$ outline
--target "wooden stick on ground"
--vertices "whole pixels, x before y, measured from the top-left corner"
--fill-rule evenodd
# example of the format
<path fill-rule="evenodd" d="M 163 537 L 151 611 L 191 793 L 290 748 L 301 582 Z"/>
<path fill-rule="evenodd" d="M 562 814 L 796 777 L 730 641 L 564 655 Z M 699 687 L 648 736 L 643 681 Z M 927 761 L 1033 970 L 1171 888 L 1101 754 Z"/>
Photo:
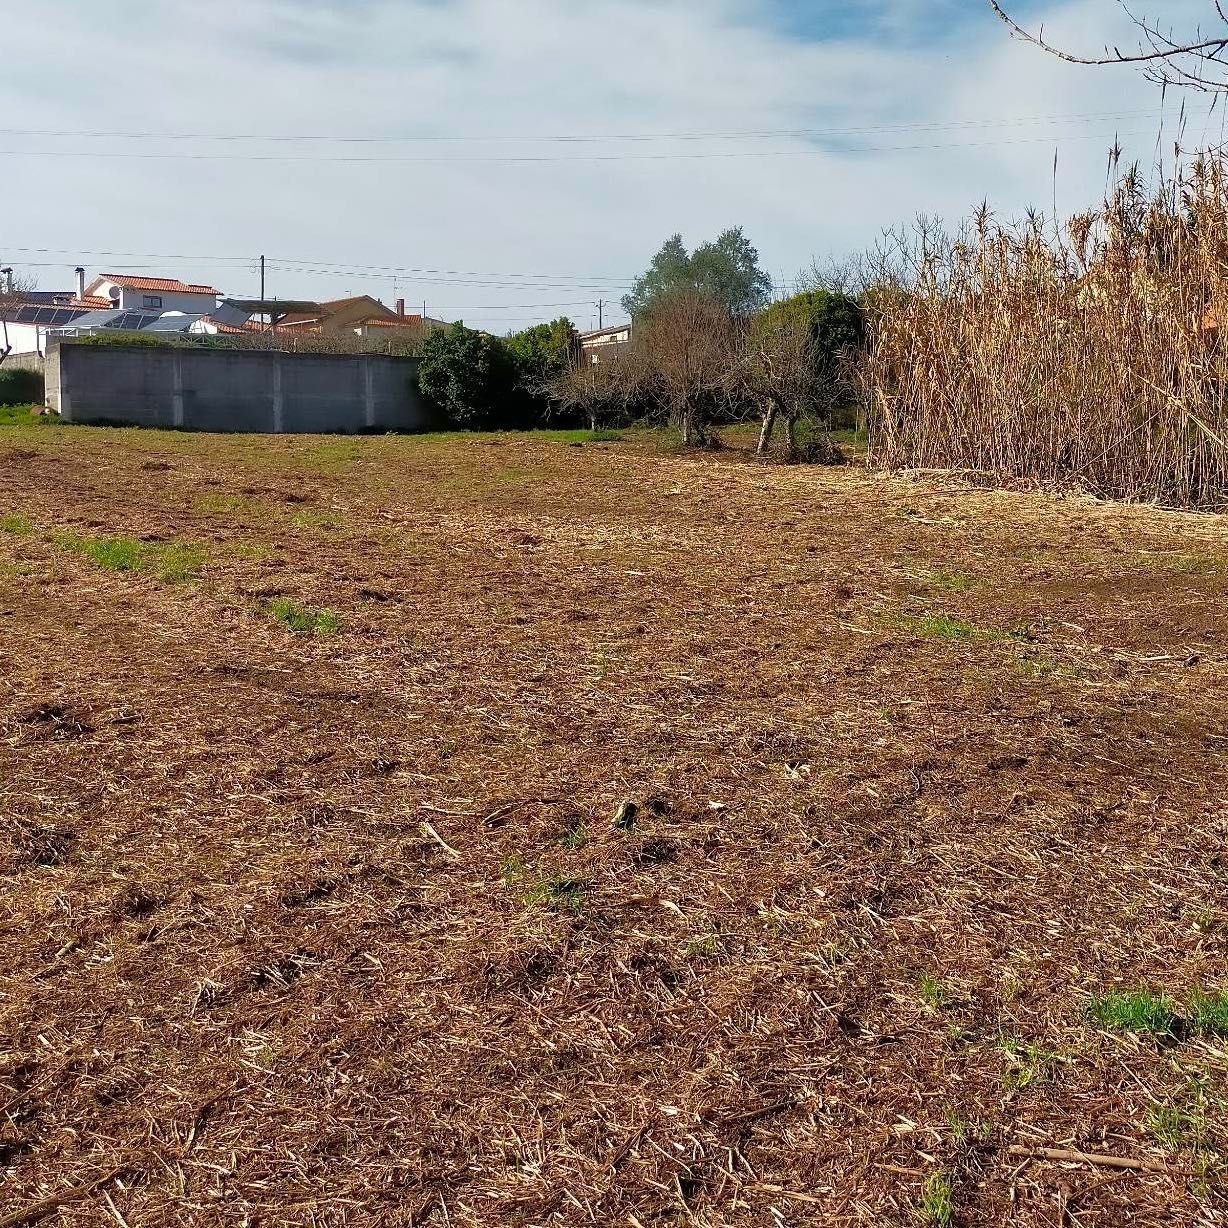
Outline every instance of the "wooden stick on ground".
<path fill-rule="evenodd" d="M 429 821 L 422 819 L 422 826 L 427 834 L 447 853 L 455 859 L 462 860 L 462 854 L 447 843 Z"/>
<path fill-rule="evenodd" d="M 1180 1175 L 1177 1171 L 1160 1161 L 1135 1159 L 1096 1154 L 1067 1149 L 1033 1148 L 1020 1145 L 1013 1145 L 1008 1148 L 1008 1155 L 1033 1159 L 1043 1159 L 1060 1162 L 1083 1163 L 1112 1168 L 1137 1171 L 1156 1172 L 1172 1175 Z"/>

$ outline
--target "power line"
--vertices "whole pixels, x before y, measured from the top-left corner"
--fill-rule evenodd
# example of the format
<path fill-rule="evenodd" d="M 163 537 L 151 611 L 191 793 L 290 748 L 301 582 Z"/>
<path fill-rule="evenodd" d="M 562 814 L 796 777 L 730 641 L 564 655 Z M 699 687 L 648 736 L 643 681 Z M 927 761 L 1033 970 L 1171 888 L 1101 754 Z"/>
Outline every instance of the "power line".
<path fill-rule="evenodd" d="M 375 266 L 270 256 L 269 262 L 284 271 L 299 272 L 301 266 L 327 267 L 330 276 L 335 269 L 336 275 L 373 276 L 384 274 L 401 279 L 420 280 L 426 277 L 477 279 L 498 279 L 497 284 L 521 285 L 524 289 L 565 288 L 580 289 L 597 288 L 598 283 L 610 283 L 615 288 L 631 286 L 631 280 L 610 275 L 492 272 L 423 268 L 408 266 Z M 259 257 L 156 253 L 74 248 L 16 247 L 6 245 L 5 251 L 36 255 L 64 255 L 76 260 L 83 257 L 106 258 L 137 258 L 202 263 L 233 264 L 255 268 Z M 23 261 L 29 267 L 60 267 L 61 262 Z M 440 284 L 475 285 L 489 284 L 484 281 L 449 281 Z M 128 265 L 137 270 L 159 267 L 147 265 Z"/>
<path fill-rule="evenodd" d="M 311 154 L 210 154 L 179 152 L 135 153 L 104 151 L 0 150 L 0 157 L 47 159 L 85 159 L 137 161 L 231 162 L 282 164 L 349 164 L 415 165 L 438 164 L 523 164 L 641 162 L 672 162 L 807 157 L 863 153 L 867 154 L 997 147 L 1030 144 L 1049 144 L 1067 140 L 1113 140 L 1123 136 L 1144 136 L 1148 133 L 1115 131 L 1111 133 L 1050 134 L 1043 136 L 968 142 L 923 143 L 902 145 L 841 145 L 836 148 L 809 148 L 782 150 L 707 151 L 699 153 L 539 155 L 502 155 L 463 157 L 403 157 L 364 155 Z"/>
<path fill-rule="evenodd" d="M 441 305 L 438 310 L 451 312 L 462 311 L 499 312 L 507 310 L 525 310 L 537 308 L 551 308 L 585 306 L 590 308 L 593 304 L 590 298 L 557 301 L 509 304 Z M 39 268 L 57 268 L 64 267 L 60 263 L 42 262 L 24 262 L 22 267 Z M 321 270 L 293 270 L 314 275 L 328 276 L 338 278 L 348 274 Z M 130 265 L 129 268 L 135 271 L 149 271 L 162 266 Z M 259 265 L 258 258 L 247 262 L 254 271 Z M 266 266 L 269 271 L 275 270 L 280 266 L 270 263 Z M 527 288 L 521 284 L 519 288 Z"/>
<path fill-rule="evenodd" d="M 494 280 L 462 280 L 359 271 L 346 268 L 328 267 L 308 268 L 283 265 L 277 262 L 271 262 L 269 267 L 299 276 L 327 277 L 331 279 L 343 279 L 349 277 L 358 277 L 368 280 L 392 282 L 397 281 L 410 281 L 414 284 L 444 286 L 458 288 L 529 290 L 543 291 L 553 289 L 577 292 L 590 289 L 602 293 L 609 293 L 617 289 L 630 289 L 633 283 L 627 282 L 615 285 L 588 286 L 583 283 L 556 283 Z"/>
<path fill-rule="evenodd" d="M 385 136 L 367 136 L 328 134 L 162 132 L 146 131 L 0 128 L 0 135 L 58 139 L 152 140 L 291 143 L 325 143 L 367 145 L 410 143 L 631 143 L 665 141 L 750 140 L 796 137 L 823 138 L 883 132 L 931 131 L 1018 127 L 1041 123 L 1058 123 L 1129 119 L 1155 115 L 1149 110 L 1090 112 L 941 121 L 919 121 L 838 128 L 804 127 L 750 130 L 528 135 L 520 134 L 400 134 Z"/>

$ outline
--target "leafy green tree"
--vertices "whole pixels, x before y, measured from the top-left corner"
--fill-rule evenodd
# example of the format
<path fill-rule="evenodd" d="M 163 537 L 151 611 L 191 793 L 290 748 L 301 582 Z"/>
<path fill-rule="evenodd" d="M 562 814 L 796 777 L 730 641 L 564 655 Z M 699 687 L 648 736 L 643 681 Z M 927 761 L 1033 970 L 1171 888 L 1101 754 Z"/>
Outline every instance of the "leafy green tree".
<path fill-rule="evenodd" d="M 704 243 L 689 254 L 680 235 L 673 235 L 654 257 L 647 271 L 634 281 L 632 291 L 622 301 L 623 308 L 635 318 L 648 316 L 672 295 L 685 291 L 694 291 L 720 304 L 734 317 L 744 318 L 763 307 L 770 297 L 772 286 L 770 277 L 760 268 L 758 251 L 747 241 L 741 227 L 723 231 L 714 242 Z"/>
<path fill-rule="evenodd" d="M 446 329 L 432 333 L 423 344 L 418 373 L 418 382 L 421 395 L 455 426 L 473 429 L 504 425 L 515 412 L 517 378 L 515 365 L 504 342 L 487 334 L 470 329 L 458 322 Z"/>
<path fill-rule="evenodd" d="M 569 319 L 562 317 L 548 324 L 540 324 L 510 335 L 506 341 L 506 347 L 517 369 L 518 383 L 523 391 L 533 397 L 542 396 L 552 380 L 571 366 L 580 352 L 579 334 Z"/>

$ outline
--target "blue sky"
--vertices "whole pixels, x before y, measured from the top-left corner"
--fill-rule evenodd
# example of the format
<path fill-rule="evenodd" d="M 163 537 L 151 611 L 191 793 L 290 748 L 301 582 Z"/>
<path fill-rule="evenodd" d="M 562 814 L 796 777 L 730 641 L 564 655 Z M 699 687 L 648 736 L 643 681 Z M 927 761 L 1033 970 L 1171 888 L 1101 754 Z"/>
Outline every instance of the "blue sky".
<path fill-rule="evenodd" d="M 53 24 L 39 6 L 4 6 L 0 42 L 24 48 L 0 77 L 0 150 L 8 185 L 0 222 L 0 259 L 36 274 L 44 287 L 66 285 L 78 260 L 93 273 L 141 268 L 253 294 L 256 256 L 270 255 L 272 292 L 314 299 L 364 291 L 500 330 L 565 313 L 587 327 L 601 298 L 611 303 L 671 232 L 695 243 L 741 223 L 773 274 L 786 283 L 812 263 L 870 246 L 883 229 L 924 213 L 959 219 L 984 197 L 1007 216 L 1033 206 L 1081 209 L 1104 191 L 1104 153 L 1116 135 L 1145 163 L 1155 157 L 1160 95 L 1131 71 L 1076 69 L 1011 41 L 982 0 L 336 0 L 211 0 L 207 22 L 190 0 L 135 6 L 59 0 Z M 1114 0 L 1029 0 L 1016 11 L 1092 50 L 1129 32 Z M 1200 0 L 1163 0 L 1174 23 L 1201 10 Z"/>

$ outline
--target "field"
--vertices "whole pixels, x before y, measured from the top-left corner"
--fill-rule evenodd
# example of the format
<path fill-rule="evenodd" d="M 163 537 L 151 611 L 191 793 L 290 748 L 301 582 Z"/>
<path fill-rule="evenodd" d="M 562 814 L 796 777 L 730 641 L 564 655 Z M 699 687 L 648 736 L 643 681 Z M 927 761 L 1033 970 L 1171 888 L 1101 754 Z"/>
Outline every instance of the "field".
<path fill-rule="evenodd" d="M 682 457 L 646 431 L 598 442 L 566 434 L 340 439 L 218 437 L 12 425 L 0 431 L 0 1225 L 631 1225 L 1214 1225 L 1228 1215 L 1228 804 L 1228 522 L 1216 518 L 839 469 L 757 466 L 741 450 Z"/>

